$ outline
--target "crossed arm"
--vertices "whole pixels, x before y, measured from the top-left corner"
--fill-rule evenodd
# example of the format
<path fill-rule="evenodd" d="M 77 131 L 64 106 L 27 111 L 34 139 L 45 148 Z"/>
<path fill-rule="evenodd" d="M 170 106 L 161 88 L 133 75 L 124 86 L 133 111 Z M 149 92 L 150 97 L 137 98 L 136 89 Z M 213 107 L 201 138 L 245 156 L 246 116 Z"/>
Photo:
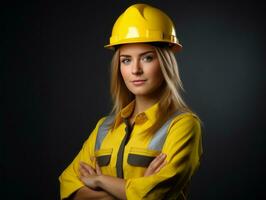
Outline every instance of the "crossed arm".
<path fill-rule="evenodd" d="M 79 173 L 79 179 L 83 182 L 85 186 L 79 189 L 73 196 L 73 200 L 77 200 L 100 199 L 105 200 L 114 199 L 126 199 L 126 195 L 125 188 L 126 181 L 123 179 L 105 175 L 102 174 L 100 168 L 96 162 L 96 169 L 85 163 L 80 162 Z M 159 172 L 162 167 L 166 164 L 166 155 L 162 153 L 156 157 L 150 164 L 146 170 L 143 176 L 149 176 Z"/>

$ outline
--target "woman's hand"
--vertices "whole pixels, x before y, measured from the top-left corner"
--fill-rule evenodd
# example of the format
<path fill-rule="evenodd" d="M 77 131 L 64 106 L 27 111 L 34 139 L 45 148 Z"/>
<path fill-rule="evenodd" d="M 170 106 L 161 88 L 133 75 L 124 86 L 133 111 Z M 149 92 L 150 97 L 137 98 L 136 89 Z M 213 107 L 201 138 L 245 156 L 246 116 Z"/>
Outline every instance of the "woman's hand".
<path fill-rule="evenodd" d="M 79 178 L 85 185 L 77 191 L 73 199 L 76 200 L 93 199 L 110 200 L 114 200 L 116 199 L 112 194 L 101 189 L 98 185 L 99 179 L 102 174 L 100 168 L 95 160 L 96 164 L 95 170 L 92 166 L 91 166 L 86 163 L 82 162 L 80 162 L 79 171 Z M 94 159 L 93 157 L 92 162 L 94 162 L 95 157 Z"/>
<path fill-rule="evenodd" d="M 167 163 L 166 158 L 166 154 L 162 153 L 158 155 L 149 165 L 144 174 L 144 178 L 146 176 L 148 176 L 152 175 L 160 171 L 161 168 Z"/>
<path fill-rule="evenodd" d="M 80 162 L 80 166 L 79 170 L 80 174 L 79 178 L 86 186 L 93 190 L 97 190 L 99 189 L 105 191 L 119 199 L 126 199 L 125 189 L 126 181 L 123 179 L 118 178 L 110 176 L 106 176 L 102 175 L 100 168 L 97 163 L 98 162 L 94 162 L 96 163 L 95 169 L 91 166 L 83 162 Z M 166 162 L 166 154 L 161 153 L 150 163 L 144 174 L 144 176 L 149 176 L 159 172 L 162 167 L 165 166 Z"/>
<path fill-rule="evenodd" d="M 98 189 L 98 184 L 99 176 L 102 175 L 100 168 L 96 161 L 96 169 L 95 169 L 89 165 L 83 162 L 80 162 L 80 166 L 79 170 L 80 174 L 79 179 L 87 186 L 94 190 Z"/>
<path fill-rule="evenodd" d="M 83 162 L 80 162 L 80 169 L 79 167 L 80 174 L 79 178 L 88 188 L 94 190 L 92 191 L 98 190 L 106 192 L 108 199 L 116 197 L 116 198 L 121 199 L 126 199 L 125 188 L 126 182 L 124 179 L 118 178 L 112 176 L 108 176 L 102 175 L 100 168 L 96 161 L 96 165 L 95 169 L 89 165 Z"/>

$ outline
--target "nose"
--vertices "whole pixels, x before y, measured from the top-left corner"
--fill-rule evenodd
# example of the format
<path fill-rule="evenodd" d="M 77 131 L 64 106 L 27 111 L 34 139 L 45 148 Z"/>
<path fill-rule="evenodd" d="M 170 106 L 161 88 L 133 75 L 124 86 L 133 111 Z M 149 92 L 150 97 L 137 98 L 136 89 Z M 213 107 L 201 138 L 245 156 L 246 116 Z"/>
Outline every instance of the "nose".
<path fill-rule="evenodd" d="M 139 75 L 143 73 L 142 67 L 141 64 L 138 59 L 136 60 L 134 60 L 136 61 L 132 63 L 132 67 L 131 70 L 132 74 L 137 75 Z"/>

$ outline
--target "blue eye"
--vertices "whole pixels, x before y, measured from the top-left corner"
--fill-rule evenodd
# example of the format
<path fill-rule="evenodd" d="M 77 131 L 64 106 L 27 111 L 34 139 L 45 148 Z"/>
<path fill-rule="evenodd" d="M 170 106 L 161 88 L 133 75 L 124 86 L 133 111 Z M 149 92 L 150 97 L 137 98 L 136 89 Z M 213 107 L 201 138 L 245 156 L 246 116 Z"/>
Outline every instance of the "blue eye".
<path fill-rule="evenodd" d="M 145 62 L 151 62 L 153 59 L 153 55 L 146 55 L 148 56 L 144 56 L 142 60 Z"/>
<path fill-rule="evenodd" d="M 122 63 L 126 65 L 128 65 L 129 64 L 131 60 L 127 58 L 125 58 L 121 60 L 121 64 Z"/>

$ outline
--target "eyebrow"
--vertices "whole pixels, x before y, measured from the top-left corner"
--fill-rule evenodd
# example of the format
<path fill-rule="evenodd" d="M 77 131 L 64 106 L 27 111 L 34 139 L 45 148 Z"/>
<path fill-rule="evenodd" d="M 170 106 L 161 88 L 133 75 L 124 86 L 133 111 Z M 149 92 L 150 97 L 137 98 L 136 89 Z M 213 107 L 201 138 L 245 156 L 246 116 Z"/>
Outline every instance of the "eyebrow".
<path fill-rule="evenodd" d="M 149 50 L 151 51 L 142 52 L 144 53 L 139 54 L 139 56 L 142 56 L 149 53 L 153 53 L 156 51 L 153 50 Z M 122 55 L 119 56 L 121 57 L 131 57 L 131 55 L 122 54 Z"/>

